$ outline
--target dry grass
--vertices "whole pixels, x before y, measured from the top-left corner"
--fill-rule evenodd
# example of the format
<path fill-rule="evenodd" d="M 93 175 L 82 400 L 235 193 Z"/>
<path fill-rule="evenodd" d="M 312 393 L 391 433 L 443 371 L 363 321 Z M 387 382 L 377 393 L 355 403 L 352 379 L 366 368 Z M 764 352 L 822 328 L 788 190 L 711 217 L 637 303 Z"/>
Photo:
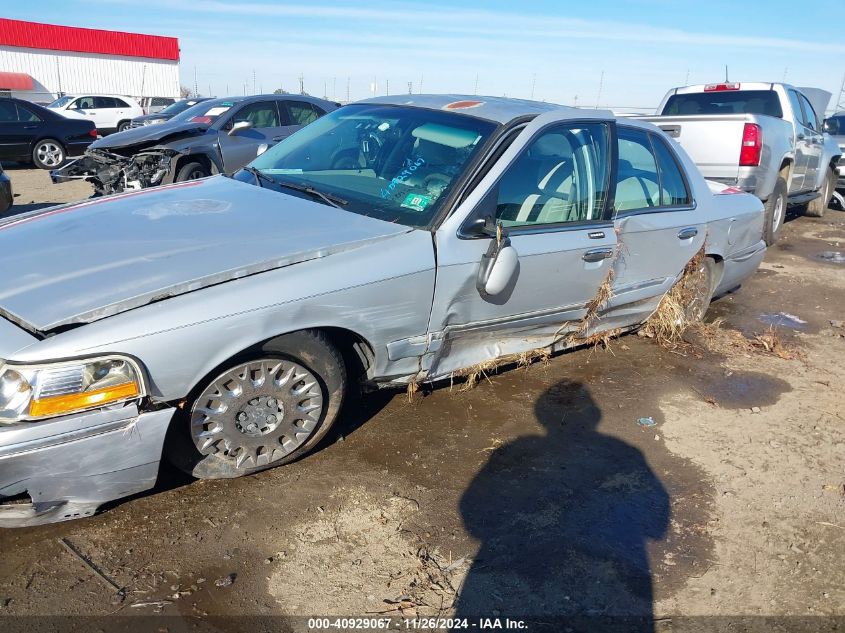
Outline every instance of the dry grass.
<path fill-rule="evenodd" d="M 776 328 L 772 325 L 763 334 L 755 334 L 752 338 L 748 338 L 739 331 L 731 328 L 724 327 L 724 321 L 720 318 L 708 323 L 696 323 L 689 328 L 692 333 L 696 334 L 696 344 L 684 340 L 683 345 L 689 348 L 701 348 L 712 353 L 728 354 L 733 352 L 770 354 L 784 360 L 792 360 L 804 358 L 802 352 L 793 345 L 784 342 Z"/>
<path fill-rule="evenodd" d="M 459 391 L 465 391 L 470 390 L 483 380 L 490 381 L 490 376 L 495 374 L 501 367 L 513 365 L 520 367 L 526 367 L 536 362 L 548 363 L 551 357 L 551 350 L 547 348 L 539 348 L 515 354 L 510 354 L 487 360 L 467 368 L 454 372 L 452 378 L 466 378 Z"/>
<path fill-rule="evenodd" d="M 608 349 L 609 339 L 618 334 L 618 330 L 597 333 L 586 335 L 590 330 L 595 328 L 600 320 L 599 314 L 608 304 L 613 297 L 613 289 L 612 285 L 615 273 L 612 265 L 595 295 L 586 305 L 586 313 L 575 330 L 566 336 L 566 346 L 589 345 L 602 345 Z"/>
<path fill-rule="evenodd" d="M 413 403 L 417 398 L 419 394 L 420 390 L 419 383 L 415 380 L 413 380 L 407 384 L 407 395 L 409 403 Z"/>
<path fill-rule="evenodd" d="M 690 313 L 689 306 L 695 299 L 700 290 L 701 285 L 706 278 L 702 269 L 702 264 L 704 257 L 704 245 L 687 264 L 680 278 L 662 298 L 657 308 L 640 330 L 640 335 L 653 339 L 663 346 L 673 348 L 682 343 L 684 333 L 695 321 Z"/>

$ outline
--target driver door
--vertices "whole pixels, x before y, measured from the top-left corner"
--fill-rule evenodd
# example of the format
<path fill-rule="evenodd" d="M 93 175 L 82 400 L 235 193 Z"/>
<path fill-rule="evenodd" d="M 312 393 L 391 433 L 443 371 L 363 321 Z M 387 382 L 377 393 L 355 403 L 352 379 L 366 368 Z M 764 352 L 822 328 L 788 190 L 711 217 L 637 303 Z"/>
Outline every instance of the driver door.
<path fill-rule="evenodd" d="M 437 379 L 484 361 L 547 347 L 565 338 L 580 327 L 588 306 L 607 278 L 615 257 L 616 239 L 607 204 L 615 132 L 612 122 L 587 115 L 576 122 L 558 113 L 546 113 L 527 125 L 472 192 L 436 232 L 437 273 L 427 352 L 421 365 L 428 378 Z M 498 241 L 495 233 L 487 229 L 486 234 L 477 229 L 485 215 L 503 227 L 519 261 L 505 289 L 491 297 L 479 283 L 479 271 L 485 267 L 485 257 Z"/>
<path fill-rule="evenodd" d="M 260 101 L 248 103 L 235 112 L 219 132 L 219 140 L 225 171 L 230 173 L 246 165 L 256 158 L 262 151 L 275 144 L 274 138 L 281 133 L 282 127 L 276 101 Z M 252 127 L 232 132 L 233 125 L 240 122 L 249 122 Z"/>

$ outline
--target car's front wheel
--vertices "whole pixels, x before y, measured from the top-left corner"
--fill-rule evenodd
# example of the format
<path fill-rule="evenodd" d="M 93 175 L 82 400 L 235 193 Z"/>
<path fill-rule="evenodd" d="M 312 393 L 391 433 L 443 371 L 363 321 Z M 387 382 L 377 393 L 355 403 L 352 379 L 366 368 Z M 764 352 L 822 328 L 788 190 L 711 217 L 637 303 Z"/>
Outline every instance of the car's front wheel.
<path fill-rule="evenodd" d="M 192 161 L 181 166 L 178 171 L 174 180 L 176 182 L 188 181 L 203 178 L 209 176 L 210 174 L 207 168 L 199 162 Z"/>
<path fill-rule="evenodd" d="M 131 121 L 121 121 L 118 126 L 117 131 L 120 132 L 130 129 L 131 125 Z"/>
<path fill-rule="evenodd" d="M 338 417 L 346 387 L 346 372 L 341 354 L 322 333 L 304 331 L 283 336 L 267 343 L 253 356 L 236 362 L 211 379 L 195 398 L 187 415 L 189 443 L 184 441 L 170 448 L 170 456 L 176 465 L 193 476 L 201 479 L 232 478 L 293 461 L 316 445 Z"/>
<path fill-rule="evenodd" d="M 38 168 L 45 169 L 55 169 L 61 166 L 65 160 L 65 152 L 61 143 L 57 140 L 48 138 L 38 141 L 33 148 L 32 157 L 33 162 Z"/>

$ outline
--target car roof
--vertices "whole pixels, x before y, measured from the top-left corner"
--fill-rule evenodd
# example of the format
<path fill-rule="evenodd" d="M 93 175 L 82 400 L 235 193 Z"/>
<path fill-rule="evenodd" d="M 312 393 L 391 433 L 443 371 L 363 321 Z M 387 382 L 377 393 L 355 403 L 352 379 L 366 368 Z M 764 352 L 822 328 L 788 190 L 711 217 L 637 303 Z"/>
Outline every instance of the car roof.
<path fill-rule="evenodd" d="M 489 120 L 498 123 L 506 123 L 523 116 L 533 116 L 552 111 L 571 111 L 573 118 L 584 114 L 584 110 L 553 103 L 511 98 L 455 94 L 413 94 L 375 97 L 356 102 L 357 103 L 371 103 L 395 105 L 405 105 L 440 110 L 448 110 L 452 112 Z M 608 117 L 613 118 L 612 114 L 608 112 Z"/>

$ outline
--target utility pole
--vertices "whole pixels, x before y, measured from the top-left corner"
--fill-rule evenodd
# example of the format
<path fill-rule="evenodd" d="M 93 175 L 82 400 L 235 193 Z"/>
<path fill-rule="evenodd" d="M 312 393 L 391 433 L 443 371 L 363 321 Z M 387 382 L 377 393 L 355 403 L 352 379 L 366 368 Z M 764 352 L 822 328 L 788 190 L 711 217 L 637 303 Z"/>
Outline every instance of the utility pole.
<path fill-rule="evenodd" d="M 337 78 L 333 76 L 333 89 L 332 98 L 333 100 L 337 100 L 337 88 L 336 90 Z"/>
<path fill-rule="evenodd" d="M 845 109 L 845 76 L 844 74 L 841 86 L 834 113 L 839 111 Z"/>
<path fill-rule="evenodd" d="M 574 97 L 573 107 L 577 107 L 578 105 L 578 97 L 577 93 Z"/>
<path fill-rule="evenodd" d="M 603 87 L 604 70 L 601 71 L 599 86 L 596 105 L 596 109 L 598 109 L 600 104 Z"/>
<path fill-rule="evenodd" d="M 535 90 L 536 82 L 536 74 L 535 72 L 532 76 L 532 80 L 531 89 L 530 99 L 534 99 Z"/>
<path fill-rule="evenodd" d="M 685 86 L 689 85 L 690 70 L 688 69 L 687 68 L 685 80 L 683 85 Z"/>
<path fill-rule="evenodd" d="M 423 75 L 421 74 L 419 85 L 419 94 L 422 94 L 423 86 Z"/>
<path fill-rule="evenodd" d="M 407 83 L 408 89 L 408 94 L 411 95 L 413 91 L 413 83 L 412 81 L 408 81 Z"/>
<path fill-rule="evenodd" d="M 327 94 L 327 80 L 324 80 L 324 92 L 323 99 L 326 100 L 328 99 Z"/>
<path fill-rule="evenodd" d="M 256 89 L 256 72 L 254 68 L 253 70 L 253 94 L 257 94 Z"/>
<path fill-rule="evenodd" d="M 385 95 L 389 95 L 390 94 L 389 89 L 389 79 L 386 79 L 386 82 Z"/>
<path fill-rule="evenodd" d="M 474 86 L 474 90 L 473 94 L 477 96 L 478 94 L 478 89 L 479 75 L 477 74 L 476 73 Z"/>
<path fill-rule="evenodd" d="M 346 98 L 346 99 L 347 104 L 350 100 L 350 89 L 351 79 L 348 75 L 347 79 Z"/>
<path fill-rule="evenodd" d="M 304 75 L 302 72 L 299 77 L 299 84 L 300 88 L 299 90 L 299 94 L 303 95 L 305 94 L 304 87 Z"/>
<path fill-rule="evenodd" d="M 197 96 L 198 94 L 197 72 L 197 67 L 195 65 L 194 70 L 194 96 Z"/>
<path fill-rule="evenodd" d="M 784 69 L 783 75 L 782 78 L 782 83 L 786 83 L 786 79 L 788 74 L 788 67 L 787 65 Z"/>

